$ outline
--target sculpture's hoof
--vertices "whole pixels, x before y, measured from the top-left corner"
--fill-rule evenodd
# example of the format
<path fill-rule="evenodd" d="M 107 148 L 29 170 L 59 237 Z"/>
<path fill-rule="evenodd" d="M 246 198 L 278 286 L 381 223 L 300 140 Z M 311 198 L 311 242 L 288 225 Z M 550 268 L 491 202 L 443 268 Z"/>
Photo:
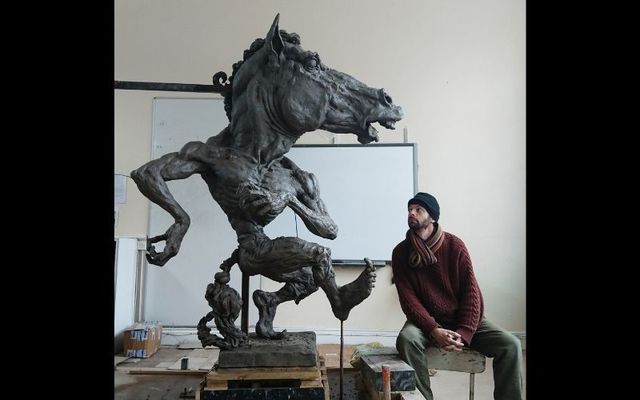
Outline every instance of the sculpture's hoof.
<path fill-rule="evenodd" d="M 338 289 L 338 300 L 333 302 L 332 306 L 332 310 L 337 319 L 342 321 L 346 320 L 352 308 L 359 304 L 370 295 L 372 290 L 375 285 L 376 275 L 375 268 L 372 263 L 368 258 L 364 259 L 366 266 L 362 273 L 355 280 L 348 284 L 343 286 Z"/>
<path fill-rule="evenodd" d="M 272 329 L 266 329 L 258 322 L 256 325 L 256 334 L 260 337 L 265 339 L 276 340 L 280 340 L 284 338 L 287 331 L 286 330 L 280 331 L 282 332 L 277 332 Z"/>

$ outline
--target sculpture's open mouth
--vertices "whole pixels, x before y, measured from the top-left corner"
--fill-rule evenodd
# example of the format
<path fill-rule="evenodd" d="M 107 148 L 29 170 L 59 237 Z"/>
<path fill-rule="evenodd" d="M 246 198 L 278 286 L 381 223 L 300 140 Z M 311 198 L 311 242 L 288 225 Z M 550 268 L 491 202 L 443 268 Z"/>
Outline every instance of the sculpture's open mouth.
<path fill-rule="evenodd" d="M 358 142 L 365 144 L 369 143 L 373 141 L 378 142 L 379 140 L 378 131 L 370 124 L 377 122 L 382 126 L 388 129 L 395 129 L 395 123 L 401 119 L 401 114 L 397 117 L 384 117 L 376 119 L 366 119 L 363 129 L 363 134 L 358 135 Z"/>

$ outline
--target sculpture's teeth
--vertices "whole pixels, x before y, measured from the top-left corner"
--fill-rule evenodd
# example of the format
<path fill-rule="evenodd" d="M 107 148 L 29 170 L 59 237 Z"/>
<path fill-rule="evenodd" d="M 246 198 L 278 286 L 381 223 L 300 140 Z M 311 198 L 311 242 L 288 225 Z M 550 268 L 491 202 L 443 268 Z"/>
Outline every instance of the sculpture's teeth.
<path fill-rule="evenodd" d="M 395 129 L 395 122 L 397 121 L 389 120 L 382 120 L 378 122 L 386 128 L 391 129 Z"/>

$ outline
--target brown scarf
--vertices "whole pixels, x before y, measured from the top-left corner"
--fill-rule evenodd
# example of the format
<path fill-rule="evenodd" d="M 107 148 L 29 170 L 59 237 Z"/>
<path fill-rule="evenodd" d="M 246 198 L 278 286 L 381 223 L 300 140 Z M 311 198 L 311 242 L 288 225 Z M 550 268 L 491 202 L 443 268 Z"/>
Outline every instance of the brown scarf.
<path fill-rule="evenodd" d="M 443 241 L 443 232 L 441 227 L 438 223 L 434 223 L 436 230 L 432 234 L 429 239 L 425 242 L 411 229 L 408 230 L 406 236 L 412 245 L 412 249 L 410 252 L 409 261 L 409 265 L 415 268 L 421 266 L 426 267 L 434 264 L 438 261 L 434 254 L 440 247 Z"/>

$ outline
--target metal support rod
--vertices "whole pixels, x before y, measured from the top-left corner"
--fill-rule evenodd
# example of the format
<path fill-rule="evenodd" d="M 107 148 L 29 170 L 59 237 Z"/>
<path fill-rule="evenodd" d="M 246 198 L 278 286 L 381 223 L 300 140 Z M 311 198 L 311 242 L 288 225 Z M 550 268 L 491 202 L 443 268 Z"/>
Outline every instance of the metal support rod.
<path fill-rule="evenodd" d="M 137 90 L 145 90 L 168 91 L 191 92 L 220 93 L 220 91 L 215 89 L 213 85 L 195 84 L 173 83 L 151 82 L 121 81 L 114 81 L 114 89 Z"/>
<path fill-rule="evenodd" d="M 471 373 L 470 376 L 470 387 L 469 398 L 470 400 L 474 400 L 474 383 L 475 373 Z"/>
<path fill-rule="evenodd" d="M 249 306 L 249 276 L 246 272 L 242 272 L 242 301 L 241 324 L 241 329 L 244 333 L 248 334 Z"/>
<path fill-rule="evenodd" d="M 344 345 L 343 332 L 343 322 L 345 322 L 341 320 L 340 323 L 340 357 L 339 364 L 340 370 L 339 391 L 339 400 L 343 400 L 343 349 Z"/>

